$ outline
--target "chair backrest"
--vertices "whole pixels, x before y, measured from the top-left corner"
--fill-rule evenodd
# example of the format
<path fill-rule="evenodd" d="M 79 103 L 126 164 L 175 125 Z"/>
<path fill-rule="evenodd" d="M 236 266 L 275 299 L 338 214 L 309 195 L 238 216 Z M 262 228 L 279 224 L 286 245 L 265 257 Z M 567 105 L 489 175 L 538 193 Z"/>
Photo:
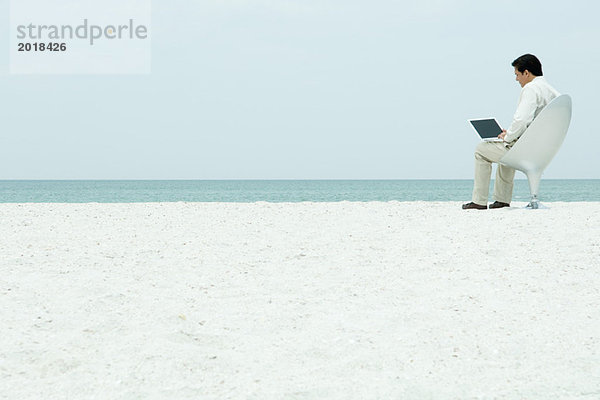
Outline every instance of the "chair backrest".
<path fill-rule="evenodd" d="M 571 120 L 572 106 L 572 102 L 570 96 L 566 95 L 560 95 L 551 101 L 538 115 L 509 151 L 501 158 L 500 163 L 524 172 L 534 172 L 541 173 L 547 166 L 558 151 L 565 138 Z"/>

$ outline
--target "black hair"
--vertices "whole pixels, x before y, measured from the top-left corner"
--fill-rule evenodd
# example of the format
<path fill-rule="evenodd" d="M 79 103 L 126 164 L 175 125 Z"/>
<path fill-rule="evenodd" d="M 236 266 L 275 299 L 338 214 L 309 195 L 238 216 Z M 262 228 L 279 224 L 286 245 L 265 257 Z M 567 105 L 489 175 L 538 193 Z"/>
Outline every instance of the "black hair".
<path fill-rule="evenodd" d="M 543 76 L 542 67 L 541 63 L 537 57 L 531 54 L 526 54 L 519 57 L 513 61 L 511 65 L 517 69 L 518 71 L 522 73 L 527 70 L 535 76 Z"/>

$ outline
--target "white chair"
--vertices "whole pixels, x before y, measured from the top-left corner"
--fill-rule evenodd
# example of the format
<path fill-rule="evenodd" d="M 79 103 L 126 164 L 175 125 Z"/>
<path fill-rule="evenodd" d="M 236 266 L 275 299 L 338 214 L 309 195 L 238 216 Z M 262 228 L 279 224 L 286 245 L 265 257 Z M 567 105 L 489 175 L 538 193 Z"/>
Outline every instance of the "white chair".
<path fill-rule="evenodd" d="M 560 95 L 551 101 L 538 115 L 510 150 L 501 158 L 500 163 L 525 173 L 528 179 L 530 190 L 531 200 L 527 207 L 534 209 L 539 208 L 539 189 L 542 173 L 558 151 L 565 138 L 571 120 L 572 108 L 572 102 L 569 95 Z"/>

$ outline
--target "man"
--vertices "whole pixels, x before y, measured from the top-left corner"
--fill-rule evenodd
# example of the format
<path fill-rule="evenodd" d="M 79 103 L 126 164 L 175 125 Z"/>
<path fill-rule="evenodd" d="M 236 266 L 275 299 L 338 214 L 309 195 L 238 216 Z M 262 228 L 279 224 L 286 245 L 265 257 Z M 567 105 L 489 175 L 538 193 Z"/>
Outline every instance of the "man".
<path fill-rule="evenodd" d="M 518 104 L 512 123 L 508 130 L 504 130 L 497 136 L 504 142 L 481 142 L 475 149 L 475 165 L 474 188 L 471 202 L 463 205 L 462 209 L 487 209 L 488 193 L 492 167 L 492 163 L 497 163 L 515 143 L 543 108 L 560 93 L 549 85 L 543 77 L 542 66 L 538 58 L 530 54 L 526 54 L 513 61 L 512 65 L 515 71 L 516 79 L 522 87 Z M 490 209 L 509 207 L 511 202 L 515 170 L 509 167 L 498 164 L 494 188 L 494 203 L 488 205 Z"/>

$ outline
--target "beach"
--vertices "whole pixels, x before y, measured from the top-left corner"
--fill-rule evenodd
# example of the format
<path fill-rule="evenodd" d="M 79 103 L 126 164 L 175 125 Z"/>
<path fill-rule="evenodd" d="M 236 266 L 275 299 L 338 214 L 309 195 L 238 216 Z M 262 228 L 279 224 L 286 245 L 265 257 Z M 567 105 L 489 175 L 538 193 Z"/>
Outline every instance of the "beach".
<path fill-rule="evenodd" d="M 0 399 L 555 399 L 600 399 L 600 202 L 545 203 L 549 209 L 525 210 L 522 203 L 499 210 L 461 210 L 459 202 L 388 202 L 282 203 L 240 203 L 0 204 Z"/>

